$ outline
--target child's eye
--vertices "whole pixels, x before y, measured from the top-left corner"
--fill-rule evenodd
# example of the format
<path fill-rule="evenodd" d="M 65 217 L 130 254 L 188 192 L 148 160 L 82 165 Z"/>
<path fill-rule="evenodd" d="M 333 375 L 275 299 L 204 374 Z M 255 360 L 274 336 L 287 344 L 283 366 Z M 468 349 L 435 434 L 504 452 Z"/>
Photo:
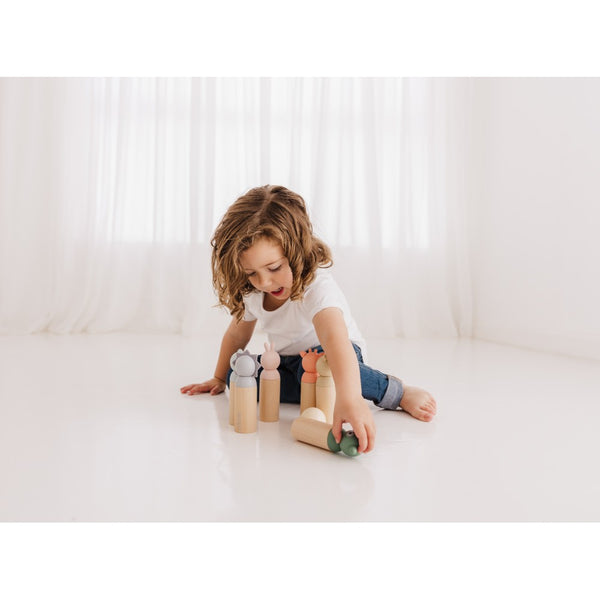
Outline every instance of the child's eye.
<path fill-rule="evenodd" d="M 280 270 L 281 269 L 281 265 L 279 266 L 278 266 L 274 268 L 269 269 L 270 272 L 275 272 Z"/>

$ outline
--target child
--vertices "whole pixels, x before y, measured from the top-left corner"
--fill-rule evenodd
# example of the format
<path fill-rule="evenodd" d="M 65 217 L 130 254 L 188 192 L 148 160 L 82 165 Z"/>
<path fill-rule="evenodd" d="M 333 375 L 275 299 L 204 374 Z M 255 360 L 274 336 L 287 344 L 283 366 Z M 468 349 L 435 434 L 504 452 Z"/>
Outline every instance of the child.
<path fill-rule="evenodd" d="M 183 386 L 180 393 L 195 394 L 210 392 L 211 396 L 224 391 L 228 383 L 231 355 L 238 349 L 246 349 L 258 320 L 280 355 L 281 397 L 282 402 L 300 403 L 301 351 L 316 348 L 326 353 L 336 388 L 333 428 L 334 438 L 340 442 L 343 422 L 350 423 L 359 441 L 359 452 L 370 452 L 374 447 L 375 427 L 371 412 L 364 398 L 372 400 L 376 406 L 391 410 L 402 409 L 419 420 L 431 421 L 436 413 L 436 402 L 426 390 L 406 386 L 396 377 L 386 375 L 365 365 L 362 358 L 364 342 L 344 296 L 329 274 L 321 269 L 332 265 L 330 249 L 314 235 L 304 201 L 299 195 L 281 186 L 265 186 L 250 190 L 229 208 L 211 239 L 213 282 L 220 304 L 228 308 L 233 318 L 223 337 L 214 377 L 202 383 Z"/>

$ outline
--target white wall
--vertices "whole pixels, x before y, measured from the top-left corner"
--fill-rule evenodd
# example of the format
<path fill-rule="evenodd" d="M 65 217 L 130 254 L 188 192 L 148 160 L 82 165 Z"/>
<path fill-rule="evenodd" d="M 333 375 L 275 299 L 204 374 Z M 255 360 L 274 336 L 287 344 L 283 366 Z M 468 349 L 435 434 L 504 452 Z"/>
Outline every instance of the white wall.
<path fill-rule="evenodd" d="M 474 337 L 538 349 L 600 359 L 600 79 L 497 79 L 474 79 L 473 86 L 474 161 L 477 176 L 470 207 L 470 247 L 473 281 L 474 309 Z"/>

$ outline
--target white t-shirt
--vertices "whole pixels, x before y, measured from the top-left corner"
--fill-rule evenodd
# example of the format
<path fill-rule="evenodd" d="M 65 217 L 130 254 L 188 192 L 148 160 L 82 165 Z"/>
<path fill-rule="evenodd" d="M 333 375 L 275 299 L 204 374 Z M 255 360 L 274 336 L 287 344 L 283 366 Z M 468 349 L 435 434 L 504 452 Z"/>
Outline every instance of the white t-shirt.
<path fill-rule="evenodd" d="M 288 300 L 276 310 L 267 311 L 263 308 L 264 292 L 253 292 L 244 298 L 245 310 L 243 320 L 248 321 L 258 320 L 259 326 L 267 333 L 269 341 L 275 344 L 275 351 L 282 355 L 294 355 L 320 344 L 312 322 L 315 315 L 325 308 L 336 307 L 341 308 L 350 340 L 365 351 L 365 342 L 353 318 L 345 296 L 330 274 L 318 268 L 314 281 L 305 290 L 303 299 L 294 301 Z"/>

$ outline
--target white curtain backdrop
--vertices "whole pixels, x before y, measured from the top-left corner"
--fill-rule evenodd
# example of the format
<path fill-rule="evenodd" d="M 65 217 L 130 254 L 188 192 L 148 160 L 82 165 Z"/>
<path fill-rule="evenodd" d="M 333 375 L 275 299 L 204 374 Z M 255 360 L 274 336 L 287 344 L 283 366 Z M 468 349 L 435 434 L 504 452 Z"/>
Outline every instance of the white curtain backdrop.
<path fill-rule="evenodd" d="M 225 311 L 215 309 L 209 269 L 209 236 L 228 205 L 249 188 L 269 183 L 285 185 L 305 197 L 316 231 L 334 249 L 334 274 L 347 295 L 366 337 L 470 336 L 472 316 L 466 229 L 467 188 L 465 175 L 469 149 L 470 82 L 464 79 L 228 78 L 155 79 L 0 78 L 0 334 L 43 332 L 67 333 L 123 331 L 216 334 L 229 319 Z"/>

